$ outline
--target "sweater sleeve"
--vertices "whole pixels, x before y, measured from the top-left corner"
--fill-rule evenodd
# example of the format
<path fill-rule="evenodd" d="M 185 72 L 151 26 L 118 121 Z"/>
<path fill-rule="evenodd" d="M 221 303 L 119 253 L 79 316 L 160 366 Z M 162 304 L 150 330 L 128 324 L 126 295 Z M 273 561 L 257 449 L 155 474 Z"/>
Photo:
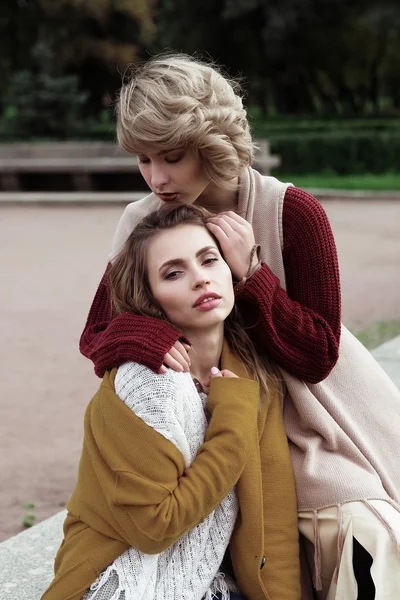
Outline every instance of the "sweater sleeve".
<path fill-rule="evenodd" d="M 187 339 L 170 325 L 162 320 L 130 313 L 123 313 L 113 317 L 111 310 L 111 303 L 107 278 L 109 264 L 97 289 L 80 341 L 80 350 L 83 355 L 91 360 L 94 364 L 95 373 L 101 378 L 107 369 L 119 366 L 128 361 L 134 361 L 142 364 L 158 373 L 165 356 L 178 339 L 189 343 Z"/>
<path fill-rule="evenodd" d="M 100 453 L 108 465 L 106 474 L 102 473 L 102 489 L 120 531 L 124 531 L 124 541 L 143 552 L 152 554 L 161 552 L 177 541 L 188 531 L 205 519 L 221 502 L 237 482 L 245 466 L 252 442 L 257 435 L 257 419 L 259 403 L 258 385 L 254 381 L 236 378 L 216 378 L 211 382 L 208 407 L 212 415 L 204 440 L 192 464 L 186 469 L 182 456 L 173 443 L 148 426 L 129 410 L 131 419 L 136 419 L 134 430 L 134 451 L 132 451 L 132 424 L 125 418 L 120 422 L 115 422 L 115 411 L 106 398 L 101 407 L 102 430 L 108 432 L 106 439 L 99 448 Z M 119 433 L 119 437 L 113 434 L 114 427 Z M 130 435 L 125 436 L 123 432 L 125 428 Z M 175 387 L 175 395 L 180 391 Z M 128 440 L 125 448 L 124 438 Z"/>
<path fill-rule="evenodd" d="M 341 322 L 341 305 L 339 271 L 335 242 L 327 216 L 319 202 L 307 192 L 290 186 L 286 192 L 283 209 L 283 259 L 286 277 L 287 292 L 280 285 L 280 281 L 265 263 L 244 287 L 238 299 L 238 306 L 252 337 L 278 365 L 302 380 L 315 384 L 324 379 L 335 365 L 338 358 Z"/>

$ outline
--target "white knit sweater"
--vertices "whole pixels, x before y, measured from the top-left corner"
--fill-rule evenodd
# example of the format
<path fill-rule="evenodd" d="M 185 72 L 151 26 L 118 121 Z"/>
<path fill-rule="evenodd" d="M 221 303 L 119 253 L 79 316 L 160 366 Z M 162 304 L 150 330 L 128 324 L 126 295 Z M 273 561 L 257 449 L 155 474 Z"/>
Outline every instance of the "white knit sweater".
<path fill-rule="evenodd" d="M 223 575 L 219 570 L 235 524 L 238 508 L 236 493 L 233 489 L 215 510 L 201 523 L 191 530 L 177 542 L 158 555 L 148 555 L 130 547 L 104 571 L 84 596 L 82 600 L 192 600 L 211 599 L 216 592 L 221 592 L 223 600 L 228 599 L 230 591 L 235 591 L 235 584 Z M 115 380 L 115 391 L 128 407 L 147 424 L 173 443 L 182 453 L 187 468 L 192 463 L 203 441 L 208 424 L 205 412 L 207 395 L 198 393 L 190 375 L 169 370 L 165 375 L 158 375 L 139 363 L 129 362 L 119 367 Z"/>

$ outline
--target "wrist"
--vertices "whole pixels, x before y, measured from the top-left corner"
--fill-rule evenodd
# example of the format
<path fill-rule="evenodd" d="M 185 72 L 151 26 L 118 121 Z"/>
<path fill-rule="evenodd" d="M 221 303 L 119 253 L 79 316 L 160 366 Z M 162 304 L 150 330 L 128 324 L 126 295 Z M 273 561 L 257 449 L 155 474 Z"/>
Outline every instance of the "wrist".
<path fill-rule="evenodd" d="M 261 266 L 261 262 L 259 257 L 260 255 L 260 244 L 255 244 L 252 249 L 250 255 L 249 266 L 246 275 L 243 276 L 242 279 L 234 283 L 234 289 L 235 295 L 238 295 L 247 282 Z"/>

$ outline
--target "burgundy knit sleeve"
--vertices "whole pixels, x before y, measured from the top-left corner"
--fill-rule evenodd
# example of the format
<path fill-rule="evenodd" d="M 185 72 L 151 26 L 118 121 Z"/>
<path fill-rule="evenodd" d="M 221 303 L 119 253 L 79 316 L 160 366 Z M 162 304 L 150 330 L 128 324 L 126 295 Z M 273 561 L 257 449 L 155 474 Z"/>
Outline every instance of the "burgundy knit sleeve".
<path fill-rule="evenodd" d="M 92 303 L 85 327 L 80 339 L 80 350 L 83 355 L 93 361 L 96 374 L 101 378 L 107 369 L 119 366 L 125 362 L 132 361 L 142 364 L 156 372 L 158 372 L 163 362 L 164 357 L 178 339 L 188 342 L 185 338 L 170 325 L 164 321 L 150 317 L 138 315 L 131 313 L 122 313 L 112 318 L 111 305 L 107 277 L 108 266 L 103 276 Z"/>
<path fill-rule="evenodd" d="M 297 188 L 289 187 L 285 195 L 283 210 L 283 260 L 285 269 L 287 292 L 282 288 L 278 279 L 265 263 L 244 287 L 236 302 L 252 337 L 278 365 L 304 381 L 316 383 L 324 379 L 334 366 L 338 358 L 341 322 L 341 304 L 339 270 L 335 243 L 327 216 L 319 202 L 310 194 Z"/>

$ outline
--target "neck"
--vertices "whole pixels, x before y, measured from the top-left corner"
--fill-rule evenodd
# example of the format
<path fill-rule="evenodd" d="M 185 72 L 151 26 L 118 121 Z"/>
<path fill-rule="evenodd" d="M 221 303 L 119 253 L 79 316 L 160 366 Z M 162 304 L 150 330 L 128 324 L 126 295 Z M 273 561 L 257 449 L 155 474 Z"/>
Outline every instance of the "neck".
<path fill-rule="evenodd" d="M 192 377 L 196 378 L 202 384 L 210 377 L 210 369 L 214 366 L 218 367 L 222 351 L 224 336 L 224 323 L 222 322 L 211 330 L 199 330 L 185 332 L 192 345 L 190 353 L 191 367 L 191 371 Z"/>
<path fill-rule="evenodd" d="M 212 212 L 220 212 L 232 210 L 236 212 L 238 205 L 238 200 L 239 178 L 235 178 L 232 182 L 236 187 L 233 189 L 227 189 L 217 186 L 213 183 L 209 183 L 209 184 L 197 199 L 194 204 L 198 205 L 211 211 Z"/>

